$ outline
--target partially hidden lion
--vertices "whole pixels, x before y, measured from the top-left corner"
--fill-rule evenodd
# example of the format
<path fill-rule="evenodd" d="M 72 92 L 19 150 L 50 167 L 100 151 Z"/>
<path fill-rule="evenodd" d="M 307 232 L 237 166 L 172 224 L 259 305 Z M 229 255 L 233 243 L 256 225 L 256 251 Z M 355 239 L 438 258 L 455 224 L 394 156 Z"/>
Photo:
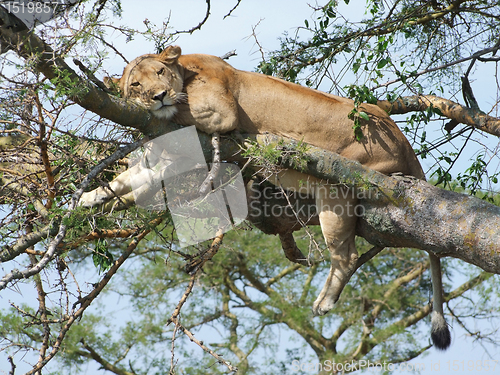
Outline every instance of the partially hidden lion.
<path fill-rule="evenodd" d="M 218 57 L 200 54 L 181 55 L 181 49 L 177 46 L 169 46 L 161 54 L 147 54 L 136 58 L 125 67 L 122 77 L 114 80 L 124 98 L 135 100 L 148 108 L 155 116 L 183 125 L 195 125 L 197 129 L 210 134 L 217 132 L 222 133 L 238 130 L 244 133 L 255 134 L 268 132 L 280 136 L 289 137 L 339 154 L 385 174 L 400 172 L 421 179 L 425 176 L 410 144 L 397 126 L 383 110 L 374 105 L 364 104 L 359 108 L 369 116 L 369 121 L 362 122 L 362 138 L 354 137 L 353 122 L 349 115 L 354 107 L 352 100 L 321 92 L 269 76 L 235 69 Z M 346 209 L 340 208 L 357 205 L 355 194 L 337 194 L 333 197 L 319 180 L 293 170 L 285 170 L 273 179 L 273 183 L 287 189 L 304 189 L 303 181 L 307 181 L 309 192 L 315 199 L 322 231 L 331 256 L 331 268 L 325 284 L 313 305 L 313 314 L 322 316 L 331 310 L 354 271 L 358 256 L 355 246 L 355 229 L 357 217 Z M 449 329 L 444 317 L 440 259 L 430 253 L 430 263 L 433 286 L 433 305 L 431 337 L 436 347 L 443 350 L 449 347 L 451 340 Z M 110 184 L 117 187 L 115 192 L 106 192 L 101 188 L 100 194 L 107 194 L 108 198 L 125 193 L 129 171 Z M 93 205 L 93 192 L 82 195 L 85 205 Z"/>

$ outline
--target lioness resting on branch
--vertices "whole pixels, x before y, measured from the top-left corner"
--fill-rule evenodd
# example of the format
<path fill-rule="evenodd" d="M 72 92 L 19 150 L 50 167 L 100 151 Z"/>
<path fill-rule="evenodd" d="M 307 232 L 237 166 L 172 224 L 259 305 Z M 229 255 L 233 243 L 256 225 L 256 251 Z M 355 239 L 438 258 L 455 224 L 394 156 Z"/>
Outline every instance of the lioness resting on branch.
<path fill-rule="evenodd" d="M 362 137 L 355 137 L 352 120 L 349 115 L 354 106 L 353 101 L 300 86 L 269 76 L 237 70 L 216 56 L 196 54 L 183 56 L 178 46 L 169 46 L 160 54 L 149 54 L 138 57 L 126 66 L 121 79 L 113 79 L 118 86 L 124 98 L 133 99 L 146 106 L 155 116 L 176 122 L 181 125 L 195 125 L 199 130 L 211 134 L 215 132 L 224 133 L 237 129 L 244 133 L 256 134 L 266 132 L 303 141 L 310 144 L 339 154 L 385 174 L 399 172 L 425 180 L 425 175 L 409 143 L 398 127 L 384 111 L 373 105 L 365 104 L 359 108 L 369 116 L 369 121 L 360 120 Z M 305 180 L 309 194 L 315 198 L 321 228 L 331 256 L 331 267 L 326 283 L 313 305 L 313 314 L 324 315 L 331 309 L 355 270 L 358 255 L 355 245 L 355 229 L 357 217 L 348 207 L 356 206 L 356 195 L 344 192 L 332 195 L 322 181 L 293 170 L 284 170 L 272 179 L 273 183 L 287 189 L 303 190 Z M 430 261 L 434 295 L 432 322 L 432 338 L 436 348 L 445 349 L 450 345 L 450 335 L 442 310 L 443 303 L 440 259 L 430 254 Z M 82 196 L 86 206 L 97 203 L 95 191 Z M 127 175 L 117 177 L 111 186 L 124 186 L 128 189 Z M 100 200 L 113 197 L 114 193 L 100 188 Z M 127 189 L 120 189 L 116 194 L 123 194 Z M 335 189 L 347 189 L 335 185 Z"/>

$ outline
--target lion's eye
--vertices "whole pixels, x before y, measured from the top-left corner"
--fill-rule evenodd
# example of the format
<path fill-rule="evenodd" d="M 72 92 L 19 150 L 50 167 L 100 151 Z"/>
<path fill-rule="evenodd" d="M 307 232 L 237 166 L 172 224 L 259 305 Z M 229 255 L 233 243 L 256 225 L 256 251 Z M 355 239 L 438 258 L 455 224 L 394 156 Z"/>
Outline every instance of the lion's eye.
<path fill-rule="evenodd" d="M 163 74 L 165 70 L 166 69 L 162 68 L 158 71 L 157 70 L 157 75 L 163 75 Z"/>
<path fill-rule="evenodd" d="M 134 82 L 130 85 L 135 87 L 140 86 L 140 82 Z"/>

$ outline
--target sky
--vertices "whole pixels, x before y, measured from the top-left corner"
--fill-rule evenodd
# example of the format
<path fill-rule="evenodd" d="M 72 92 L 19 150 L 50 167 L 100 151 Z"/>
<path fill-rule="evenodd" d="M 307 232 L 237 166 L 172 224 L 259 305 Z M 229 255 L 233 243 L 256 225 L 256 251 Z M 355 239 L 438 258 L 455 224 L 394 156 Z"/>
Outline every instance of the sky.
<path fill-rule="evenodd" d="M 279 38 L 285 33 L 294 34 L 299 26 L 304 25 L 304 20 L 312 15 L 313 11 L 307 3 L 315 5 L 313 1 L 299 0 L 243 0 L 230 17 L 222 19 L 236 4 L 238 0 L 212 0 L 210 18 L 200 31 L 179 36 L 175 43 L 181 46 L 183 53 L 205 53 L 219 56 L 236 49 L 237 56 L 232 57 L 228 62 L 240 70 L 254 70 L 261 59 L 260 45 L 265 53 L 279 48 Z M 170 26 L 175 30 L 186 30 L 196 25 L 204 18 L 206 10 L 206 0 L 167 0 L 149 1 L 123 0 L 123 19 L 114 23 L 143 29 L 145 18 L 159 25 L 170 16 Z M 427 355 L 413 360 L 412 365 L 395 372 L 395 374 L 408 374 L 412 368 L 424 365 L 426 369 L 425 374 L 469 374 L 476 373 L 468 368 L 469 361 L 488 360 L 488 352 L 466 335 L 451 318 L 447 317 L 452 326 L 453 345 L 447 352 L 439 352 L 431 348 Z M 113 43 L 130 60 L 139 55 L 154 52 L 154 44 L 139 38 L 128 43 L 117 33 L 109 33 L 106 41 Z M 343 6 L 344 14 L 353 18 L 360 17 L 360 10 L 364 8 L 364 0 L 352 0 L 349 7 Z M 106 61 L 104 68 L 109 72 L 120 74 L 125 63 L 117 56 Z M 488 346 L 489 353 L 495 358 L 500 358 L 500 350 Z M 281 329 L 281 339 L 287 341 L 289 336 Z M 500 373 L 500 363 L 496 372 L 482 372 L 488 374 Z M 485 95 L 484 100 L 491 100 L 488 93 L 480 93 Z M 252 35 L 255 31 L 259 44 Z M 378 373 L 376 370 L 361 373 Z"/>
<path fill-rule="evenodd" d="M 309 17 L 313 12 L 304 1 L 295 1 L 243 0 L 236 10 L 227 18 L 223 19 L 236 4 L 236 1 L 228 0 L 212 1 L 210 16 L 207 23 L 202 26 L 200 31 L 189 34 L 181 35 L 175 43 L 183 48 L 183 53 L 204 53 L 219 56 L 236 49 L 237 55 L 229 60 L 232 65 L 243 70 L 254 70 L 262 56 L 252 36 L 254 29 L 259 41 L 266 51 L 279 48 L 279 38 L 284 32 L 294 33 L 297 25 L 303 25 L 304 19 Z M 204 0 L 164 1 L 148 1 L 148 8 L 164 8 L 162 12 L 150 12 L 143 6 L 143 2 L 123 1 L 123 12 L 125 24 L 130 25 L 129 15 L 133 14 L 134 25 L 143 28 L 143 20 L 147 19 L 159 25 L 170 15 L 170 25 L 174 31 L 188 30 L 195 26 L 204 18 L 206 11 L 206 4 Z M 139 40 L 127 43 L 127 57 L 134 57 L 138 54 L 153 52 L 154 44 L 147 44 Z M 117 41 L 117 47 L 121 44 L 123 40 Z"/>

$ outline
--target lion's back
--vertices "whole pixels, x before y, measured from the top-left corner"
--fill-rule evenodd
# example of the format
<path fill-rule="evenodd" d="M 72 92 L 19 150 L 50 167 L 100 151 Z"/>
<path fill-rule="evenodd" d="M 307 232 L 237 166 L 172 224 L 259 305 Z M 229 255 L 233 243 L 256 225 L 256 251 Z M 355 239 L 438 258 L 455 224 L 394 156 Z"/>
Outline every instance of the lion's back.
<path fill-rule="evenodd" d="M 409 142 L 391 118 L 381 109 L 374 105 L 367 104 L 360 107 L 371 117 L 369 122 L 362 121 L 363 138 L 357 140 L 354 133 L 351 112 L 354 107 L 352 100 L 325 93 L 262 74 L 237 70 L 222 60 L 212 55 L 182 55 L 180 63 L 188 69 L 196 71 L 198 85 L 224 85 L 224 90 L 207 87 L 206 92 L 214 92 L 233 98 L 238 109 L 238 127 L 240 131 L 250 133 L 269 133 L 304 141 L 318 147 L 334 152 L 386 174 L 400 172 L 424 179 L 424 174 Z"/>

